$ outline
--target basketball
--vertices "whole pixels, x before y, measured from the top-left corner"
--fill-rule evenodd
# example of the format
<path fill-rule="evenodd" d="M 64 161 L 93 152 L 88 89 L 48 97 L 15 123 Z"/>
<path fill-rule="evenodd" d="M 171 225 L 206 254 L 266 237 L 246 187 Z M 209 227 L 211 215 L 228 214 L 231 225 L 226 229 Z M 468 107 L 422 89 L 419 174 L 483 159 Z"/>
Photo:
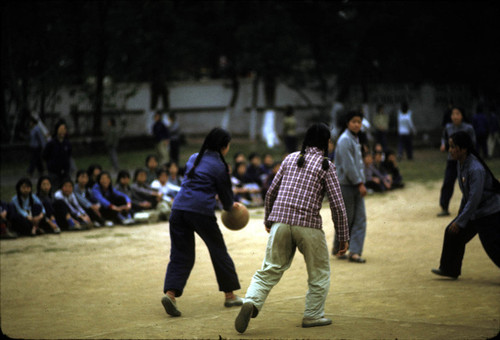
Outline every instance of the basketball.
<path fill-rule="evenodd" d="M 232 207 L 232 208 L 229 212 L 224 210 L 221 214 L 222 223 L 230 230 L 239 230 L 243 228 L 248 224 L 249 220 L 249 213 L 247 209 L 243 204 L 237 203 L 237 205 Z"/>

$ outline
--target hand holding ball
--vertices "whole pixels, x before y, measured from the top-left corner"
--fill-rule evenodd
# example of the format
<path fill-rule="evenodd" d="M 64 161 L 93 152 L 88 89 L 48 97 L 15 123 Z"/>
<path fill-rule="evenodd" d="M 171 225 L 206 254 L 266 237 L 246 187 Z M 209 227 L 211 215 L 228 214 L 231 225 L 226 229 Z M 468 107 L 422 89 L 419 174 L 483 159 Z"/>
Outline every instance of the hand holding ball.
<path fill-rule="evenodd" d="M 228 229 L 233 230 L 239 230 L 243 228 L 248 224 L 249 218 L 249 213 L 246 207 L 240 203 L 235 202 L 233 206 L 229 212 L 224 210 L 221 214 L 221 218 L 222 222 Z"/>

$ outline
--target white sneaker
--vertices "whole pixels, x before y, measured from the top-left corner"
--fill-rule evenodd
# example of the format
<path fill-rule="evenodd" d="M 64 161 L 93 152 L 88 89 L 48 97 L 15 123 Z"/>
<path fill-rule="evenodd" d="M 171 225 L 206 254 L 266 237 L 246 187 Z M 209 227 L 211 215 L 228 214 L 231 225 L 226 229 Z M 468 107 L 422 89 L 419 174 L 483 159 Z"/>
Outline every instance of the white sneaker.
<path fill-rule="evenodd" d="M 109 227 L 113 227 L 114 225 L 115 224 L 111 221 L 105 221 L 105 226 Z"/>

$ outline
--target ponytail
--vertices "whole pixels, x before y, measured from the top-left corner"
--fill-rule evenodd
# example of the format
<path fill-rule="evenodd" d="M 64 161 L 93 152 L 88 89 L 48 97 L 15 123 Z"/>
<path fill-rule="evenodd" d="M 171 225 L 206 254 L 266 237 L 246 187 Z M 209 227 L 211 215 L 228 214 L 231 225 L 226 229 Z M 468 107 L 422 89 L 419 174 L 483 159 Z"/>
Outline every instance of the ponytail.
<path fill-rule="evenodd" d="M 316 147 L 323 151 L 324 155 L 322 163 L 322 169 L 326 171 L 329 169 L 330 164 L 328 156 L 328 145 L 330 137 L 330 131 L 327 126 L 323 123 L 315 123 L 307 130 L 297 162 L 297 167 L 302 167 L 305 162 L 305 149 L 308 147 Z"/>
<path fill-rule="evenodd" d="M 222 161 L 225 166 L 227 174 L 229 175 L 229 168 L 221 152 L 221 149 L 227 146 L 231 140 L 230 134 L 225 130 L 217 127 L 212 129 L 206 137 L 197 156 L 191 169 L 187 174 L 187 178 L 193 178 L 196 167 L 198 166 L 206 150 L 210 150 L 215 151 L 219 154 Z"/>
<path fill-rule="evenodd" d="M 467 149 L 468 154 L 471 154 L 475 156 L 487 172 L 491 176 L 492 180 L 493 191 L 500 194 L 500 183 L 485 162 L 479 155 L 475 148 L 471 138 L 465 131 L 459 131 L 449 136 L 453 141 L 455 145 L 462 149 Z"/>

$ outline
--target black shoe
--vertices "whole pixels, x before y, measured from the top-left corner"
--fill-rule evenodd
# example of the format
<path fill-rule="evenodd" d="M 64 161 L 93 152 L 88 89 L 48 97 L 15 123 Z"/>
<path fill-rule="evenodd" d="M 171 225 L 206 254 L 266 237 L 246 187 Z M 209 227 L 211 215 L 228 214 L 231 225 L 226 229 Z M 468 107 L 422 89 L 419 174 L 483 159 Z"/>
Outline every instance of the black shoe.
<path fill-rule="evenodd" d="M 254 312 L 254 305 L 250 302 L 245 302 L 242 306 L 240 311 L 236 319 L 235 320 L 235 329 L 240 333 L 244 333 L 248 326 L 251 317 L 253 316 Z"/>
<path fill-rule="evenodd" d="M 438 212 L 437 217 L 445 217 L 450 215 L 449 211 L 448 210 L 444 210 L 444 208 L 439 214 Z"/>
<path fill-rule="evenodd" d="M 164 308 L 167 313 L 168 314 L 174 317 L 177 317 L 181 316 L 181 312 L 177 309 L 176 302 L 171 298 L 167 295 L 165 295 L 162 299 L 161 301 Z"/>
<path fill-rule="evenodd" d="M 432 269 L 431 272 L 437 275 L 442 276 L 449 277 L 453 279 L 457 279 L 458 278 L 458 274 L 457 276 L 449 274 L 445 272 L 440 269 Z"/>

